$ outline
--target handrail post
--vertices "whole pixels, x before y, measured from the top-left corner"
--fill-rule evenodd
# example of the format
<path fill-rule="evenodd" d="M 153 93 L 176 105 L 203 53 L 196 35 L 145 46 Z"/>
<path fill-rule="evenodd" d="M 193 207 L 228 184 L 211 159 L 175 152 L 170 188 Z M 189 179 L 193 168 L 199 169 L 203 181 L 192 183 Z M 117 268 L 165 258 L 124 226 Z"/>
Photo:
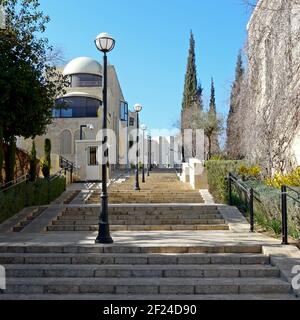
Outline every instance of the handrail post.
<path fill-rule="evenodd" d="M 229 199 L 229 205 L 232 206 L 232 183 L 231 178 L 231 174 L 229 171 L 228 178 L 228 183 Z"/>
<path fill-rule="evenodd" d="M 287 188 L 286 186 L 282 186 L 281 189 L 281 202 L 282 220 L 282 244 L 284 245 L 288 245 L 288 231 L 287 206 Z"/>
<path fill-rule="evenodd" d="M 254 232 L 254 191 L 252 187 L 249 192 L 249 203 L 250 219 L 250 232 Z"/>

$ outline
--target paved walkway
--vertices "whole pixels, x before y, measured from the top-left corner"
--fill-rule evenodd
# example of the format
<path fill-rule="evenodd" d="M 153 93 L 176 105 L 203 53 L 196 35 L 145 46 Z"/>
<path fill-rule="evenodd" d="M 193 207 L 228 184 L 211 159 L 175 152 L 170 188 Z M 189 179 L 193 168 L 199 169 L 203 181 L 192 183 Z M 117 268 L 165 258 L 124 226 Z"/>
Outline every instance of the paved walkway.
<path fill-rule="evenodd" d="M 279 267 L 284 277 L 290 282 L 294 276 L 291 272 L 294 265 L 300 265 L 300 251 L 294 246 L 282 246 L 279 241 L 262 234 L 249 232 L 249 224 L 247 221 L 236 208 L 223 205 L 214 204 L 212 199 L 208 192 L 202 190 L 201 192 L 207 203 L 205 204 L 185 204 L 183 205 L 201 206 L 209 204 L 216 206 L 228 224 L 230 230 L 226 231 L 188 231 L 128 232 L 124 231 L 111 233 L 115 243 L 109 246 L 195 246 L 201 245 L 213 248 L 217 246 L 244 246 L 257 244 L 263 246 L 263 253 L 270 255 L 272 264 Z M 18 219 L 24 218 L 30 207 L 0 226 L 0 246 L 21 245 L 39 245 L 43 246 L 78 245 L 95 245 L 95 239 L 98 232 L 46 232 L 45 228 L 63 209 L 69 206 L 82 206 L 83 196 L 91 190 L 99 187 L 99 185 L 91 184 L 74 184 L 68 187 L 68 191 L 82 189 L 82 193 L 70 205 L 56 204 L 49 205 L 45 211 L 30 224 L 20 232 L 10 232 L 11 227 Z M 176 204 L 165 204 L 167 206 Z"/>

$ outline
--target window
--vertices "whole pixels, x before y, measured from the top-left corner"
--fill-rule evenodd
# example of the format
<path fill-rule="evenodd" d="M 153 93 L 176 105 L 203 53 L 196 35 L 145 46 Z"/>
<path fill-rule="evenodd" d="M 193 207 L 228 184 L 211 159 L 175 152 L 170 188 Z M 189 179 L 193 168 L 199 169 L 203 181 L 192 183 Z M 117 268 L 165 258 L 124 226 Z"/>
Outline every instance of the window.
<path fill-rule="evenodd" d="M 120 117 L 121 121 L 123 121 L 127 122 L 128 120 L 128 103 L 126 102 L 121 101 L 120 106 Z"/>
<path fill-rule="evenodd" d="M 72 153 L 71 146 L 71 142 L 72 138 L 71 133 L 69 130 L 64 130 L 60 135 L 60 154 L 63 155 L 68 155 Z"/>
<path fill-rule="evenodd" d="M 89 147 L 88 160 L 88 165 L 90 166 L 94 166 L 98 165 L 97 158 L 97 147 Z"/>
<path fill-rule="evenodd" d="M 79 96 L 73 96 L 75 97 L 69 96 L 71 97 L 61 98 L 56 100 L 55 104 L 55 108 L 53 109 L 52 116 L 55 118 L 71 118 L 94 117 L 98 117 L 98 110 L 101 104 L 102 104 L 100 100 L 94 98 Z"/>
<path fill-rule="evenodd" d="M 129 141 L 129 149 L 133 147 L 134 143 L 134 141 Z"/>
<path fill-rule="evenodd" d="M 89 74 L 73 74 L 75 75 L 71 75 L 71 87 L 101 87 L 102 85 L 102 76 Z"/>
<path fill-rule="evenodd" d="M 132 117 L 130 117 L 129 121 L 129 125 L 132 126 L 134 126 L 134 122 L 136 122 L 133 120 L 136 120 Z"/>

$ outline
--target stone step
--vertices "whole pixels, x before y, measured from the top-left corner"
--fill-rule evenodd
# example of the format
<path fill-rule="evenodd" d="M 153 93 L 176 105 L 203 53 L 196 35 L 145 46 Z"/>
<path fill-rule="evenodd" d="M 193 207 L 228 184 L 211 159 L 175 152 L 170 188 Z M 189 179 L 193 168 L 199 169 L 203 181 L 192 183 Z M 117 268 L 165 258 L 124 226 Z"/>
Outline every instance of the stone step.
<path fill-rule="evenodd" d="M 195 199 L 191 200 L 184 199 L 184 200 L 173 199 L 167 200 L 151 200 L 145 199 L 125 200 L 119 200 L 109 199 L 110 203 L 113 204 L 138 203 L 143 204 L 147 203 L 152 204 L 174 203 L 188 203 L 188 204 L 192 203 L 196 204 L 203 203 L 203 200 L 199 200 Z M 95 204 L 99 203 L 99 199 L 91 199 L 93 200 L 88 200 L 84 203 L 89 204 Z"/>
<path fill-rule="evenodd" d="M 112 231 L 167 231 L 194 230 L 192 231 L 201 230 L 229 230 L 229 226 L 225 224 L 214 224 L 190 225 L 186 224 L 180 225 L 181 224 L 175 225 L 166 224 L 156 225 L 115 225 L 111 224 L 109 229 Z M 99 227 L 96 225 L 51 225 L 46 227 L 47 231 L 67 232 L 70 231 L 97 231 Z"/>
<path fill-rule="evenodd" d="M 0 245 L 0 253 L 59 253 L 63 254 L 68 253 L 130 253 L 139 253 L 156 254 L 161 253 L 165 254 L 170 253 L 174 254 L 199 253 L 206 253 L 239 254 L 243 253 L 252 254 L 257 254 L 262 252 L 262 246 L 258 245 L 212 245 L 190 246 L 138 246 L 123 246 L 118 244 L 106 245 L 29 245 L 8 245 Z"/>
<path fill-rule="evenodd" d="M 188 206 L 186 208 L 184 207 L 174 208 L 154 206 L 155 207 L 138 207 L 134 208 L 125 206 L 123 207 L 114 207 L 116 208 L 109 207 L 109 214 L 138 214 L 136 213 L 143 214 L 147 214 L 147 215 L 151 214 L 155 215 L 168 214 L 181 214 L 192 215 L 213 214 L 217 214 L 218 210 L 214 207 L 210 208 L 211 207 L 203 207 L 199 206 L 192 208 Z M 65 214 L 71 213 L 96 214 L 100 211 L 101 207 L 99 206 L 97 207 L 80 207 L 82 208 L 74 207 L 67 208 L 62 212 Z"/>
<path fill-rule="evenodd" d="M 150 220 L 155 220 L 162 219 L 160 220 L 171 219 L 177 219 L 196 220 L 194 221 L 203 220 L 209 220 L 222 219 L 222 216 L 218 214 L 189 214 L 191 215 L 185 214 L 160 214 L 160 215 L 137 213 L 139 212 L 133 213 L 121 215 L 116 213 L 113 214 L 109 213 L 109 217 L 113 220 L 126 220 L 130 219 L 143 220 L 147 219 Z M 56 218 L 59 220 L 76 220 L 74 219 L 83 220 L 98 220 L 100 212 L 100 210 L 96 213 L 84 213 L 80 212 L 76 214 L 72 212 L 68 213 L 64 213 Z"/>
<path fill-rule="evenodd" d="M 275 267 L 267 265 L 150 265 L 152 266 L 144 265 L 84 265 L 4 265 L 6 272 L 6 277 L 24 278 L 29 277 L 80 277 L 109 277 L 114 278 L 131 277 L 135 278 L 152 277 L 163 277 L 168 278 L 172 277 L 181 278 L 237 278 L 241 277 L 254 278 L 274 278 L 280 276 L 280 271 Z"/>
<path fill-rule="evenodd" d="M 268 293 L 287 294 L 291 292 L 291 285 L 281 279 L 273 278 L 200 278 L 190 278 L 186 279 L 176 278 L 96 278 L 7 278 L 7 281 L 5 293 L 10 294 L 20 293 L 37 294 L 65 294 L 94 293 L 117 294 L 188 294 L 192 295 L 197 294 L 237 294 L 242 293 L 263 294 Z"/>
<path fill-rule="evenodd" d="M 217 300 L 221 301 L 226 300 L 234 300 L 232 301 L 241 300 L 271 300 L 275 301 L 294 300 L 300 300 L 292 294 L 275 294 L 272 293 L 268 294 L 218 294 L 214 295 L 208 294 L 205 295 L 201 294 L 190 295 L 178 294 L 170 294 L 166 295 L 162 294 L 159 295 L 159 300 L 163 300 L 168 301 L 172 300 L 179 301 L 192 300 L 196 301 L 207 300 Z M 157 300 L 157 295 L 145 295 L 137 294 L 139 295 L 132 294 L 128 295 L 128 294 L 123 295 L 121 294 L 60 294 L 59 296 L 59 300 L 69 300 L 67 301 L 76 300 L 99 301 L 126 300 L 134 301 L 139 300 Z M 0 300 L 11 300 L 15 301 L 20 300 L 58 300 L 58 294 L 1 294 L 0 296 Z"/>
<path fill-rule="evenodd" d="M 105 253 L 101 254 L 97 253 L 80 253 L 74 254 L 66 253 L 62 254 L 48 253 L 35 254 L 31 253 L 1 253 L 0 258 L 0 265 L 11 264 L 96 264 L 147 265 L 158 265 L 162 264 L 169 265 L 185 264 L 183 265 L 198 264 L 269 264 L 269 257 L 259 254 L 206 254 L 202 253 L 170 254 L 145 254 Z"/>
<path fill-rule="evenodd" d="M 122 219 L 118 219 L 110 218 L 109 220 L 110 224 L 115 225 L 172 225 L 170 224 L 177 225 L 214 225 L 225 224 L 225 221 L 221 219 L 175 219 L 136 219 L 132 218 Z M 63 220 L 65 219 L 60 219 L 52 221 L 52 225 L 96 225 L 99 223 L 99 219 L 82 219 L 76 218 L 69 220 L 71 219 Z"/>

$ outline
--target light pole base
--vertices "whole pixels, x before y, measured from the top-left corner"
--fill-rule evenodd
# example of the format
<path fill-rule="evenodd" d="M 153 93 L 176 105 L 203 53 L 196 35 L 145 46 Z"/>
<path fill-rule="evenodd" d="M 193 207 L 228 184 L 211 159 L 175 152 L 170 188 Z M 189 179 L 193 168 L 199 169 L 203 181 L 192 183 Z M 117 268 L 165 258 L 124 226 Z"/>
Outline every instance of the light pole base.
<path fill-rule="evenodd" d="M 105 223 L 103 224 L 99 224 L 99 232 L 97 237 L 95 241 L 96 244 L 112 244 L 114 242 L 111 236 L 110 235 L 109 229 L 109 225 Z"/>

